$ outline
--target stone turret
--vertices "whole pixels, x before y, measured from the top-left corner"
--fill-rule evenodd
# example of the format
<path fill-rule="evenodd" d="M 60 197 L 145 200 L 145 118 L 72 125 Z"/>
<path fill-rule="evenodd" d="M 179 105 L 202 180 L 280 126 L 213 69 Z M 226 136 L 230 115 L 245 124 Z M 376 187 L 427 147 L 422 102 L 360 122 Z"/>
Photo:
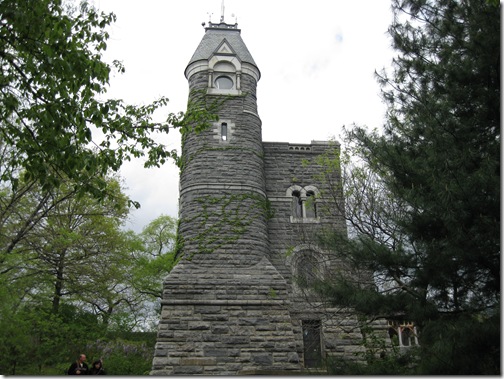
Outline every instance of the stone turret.
<path fill-rule="evenodd" d="M 184 162 L 180 179 L 180 192 L 179 261 L 165 280 L 160 321 L 152 373 L 158 375 L 197 374 L 239 374 L 281 371 L 285 373 L 299 371 L 301 364 L 296 345 L 296 339 L 290 314 L 287 282 L 270 261 L 269 256 L 268 219 L 270 215 L 265 185 L 264 156 L 261 132 L 261 121 L 257 112 L 256 89 L 261 74 L 241 37 L 241 33 L 236 24 L 230 25 L 222 22 L 218 24 L 210 23 L 185 72 L 189 84 L 191 101 L 193 96 L 204 96 L 206 102 L 221 102 L 218 111 L 219 120 L 201 133 L 192 132 L 183 136 L 182 158 Z"/>

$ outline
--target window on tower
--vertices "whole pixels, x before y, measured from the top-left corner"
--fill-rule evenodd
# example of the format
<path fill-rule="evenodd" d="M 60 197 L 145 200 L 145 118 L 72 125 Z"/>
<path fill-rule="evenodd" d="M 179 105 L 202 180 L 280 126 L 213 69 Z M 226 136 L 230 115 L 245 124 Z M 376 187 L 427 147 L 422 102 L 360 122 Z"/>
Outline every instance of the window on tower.
<path fill-rule="evenodd" d="M 233 57 L 227 54 L 223 55 L 215 55 L 210 59 L 208 69 L 208 86 L 207 93 L 214 95 L 229 95 L 234 96 L 241 95 L 241 63 Z"/>
<path fill-rule="evenodd" d="M 220 119 L 219 121 L 212 124 L 212 130 L 213 138 L 221 143 L 228 143 L 232 140 L 233 136 L 233 130 L 235 126 L 231 119 Z"/>
<path fill-rule="evenodd" d="M 230 77 L 226 76 L 219 76 L 215 81 L 215 87 L 218 89 L 232 89 L 234 85 L 233 81 Z"/>
<path fill-rule="evenodd" d="M 221 126 L 221 137 L 222 141 L 226 141 L 227 139 L 227 123 L 222 123 Z"/>

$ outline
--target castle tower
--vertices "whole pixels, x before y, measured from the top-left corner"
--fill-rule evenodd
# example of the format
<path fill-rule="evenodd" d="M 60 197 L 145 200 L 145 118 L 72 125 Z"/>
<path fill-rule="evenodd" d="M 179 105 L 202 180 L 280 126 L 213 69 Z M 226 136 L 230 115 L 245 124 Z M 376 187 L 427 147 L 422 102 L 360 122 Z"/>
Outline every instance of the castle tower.
<path fill-rule="evenodd" d="M 261 74 L 243 40 L 236 24 L 226 24 L 222 16 L 219 24 L 210 22 L 200 43 L 184 71 L 190 87 L 189 104 L 216 105 L 219 119 L 208 127 L 184 133 L 182 140 L 182 157 L 177 255 L 179 260 L 164 282 L 161 318 L 151 374 L 158 375 L 196 374 L 211 375 L 268 374 L 292 374 L 303 370 L 320 372 L 339 360 L 362 360 L 365 353 L 360 325 L 353 310 L 336 306 L 317 295 L 310 284 L 338 273 L 345 273 L 345 264 L 333 253 L 318 247 L 316 235 L 327 230 L 346 233 L 339 163 L 339 143 L 313 140 L 310 144 L 292 144 L 284 142 L 262 142 L 261 121 L 257 111 L 256 90 Z"/>
<path fill-rule="evenodd" d="M 220 24 L 209 23 L 204 35 L 185 71 L 190 90 L 189 101 L 202 98 L 208 103 L 217 102 L 219 120 L 201 132 L 191 132 L 183 135 L 180 187 L 179 261 L 165 280 L 162 304 L 162 310 L 152 371 L 156 375 L 199 374 L 212 375 L 278 372 L 287 373 L 300 370 L 301 364 L 289 310 L 288 283 L 269 259 L 268 220 L 271 216 L 267 198 L 263 147 L 261 135 L 261 121 L 257 112 L 256 87 L 260 77 L 260 71 L 243 41 L 237 26 L 224 23 L 222 19 Z"/>

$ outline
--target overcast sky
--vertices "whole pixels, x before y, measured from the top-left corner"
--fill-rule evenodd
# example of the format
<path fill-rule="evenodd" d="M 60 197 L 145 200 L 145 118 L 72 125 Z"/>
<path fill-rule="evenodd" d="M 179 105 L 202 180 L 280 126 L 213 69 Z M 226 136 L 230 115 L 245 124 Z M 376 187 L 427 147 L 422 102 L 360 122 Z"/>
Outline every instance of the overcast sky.
<path fill-rule="evenodd" d="M 349 126 L 354 123 L 374 128 L 382 126 L 385 107 L 379 95 L 381 91 L 373 73 L 389 66 L 393 55 L 386 31 L 392 19 L 389 0 L 225 0 L 225 22 L 230 23 L 237 21 L 243 39 L 261 72 L 261 78 L 257 86 L 258 111 L 262 121 L 263 140 L 300 143 L 338 138 L 344 125 Z M 146 104 L 161 96 L 170 98 L 169 106 L 156 117 L 163 118 L 170 112 L 185 111 L 189 88 L 183 72 L 204 34 L 203 22 L 218 22 L 221 14 L 221 0 L 151 0 L 135 1 L 113 0 L 94 0 L 95 6 L 104 11 L 116 13 L 117 21 L 108 29 L 111 35 L 105 58 L 109 62 L 115 59 L 122 61 L 127 73 L 113 76 L 108 96 L 112 98 L 121 98 L 130 104 Z M 178 217 L 178 169 L 171 161 L 159 169 L 143 169 L 143 161 L 139 160 L 125 165 L 120 172 L 126 183 L 126 194 L 141 203 L 141 209 L 133 211 L 126 227 L 138 231 L 161 214 Z M 161 141 L 170 147 L 180 149 L 180 132 L 174 131 Z"/>

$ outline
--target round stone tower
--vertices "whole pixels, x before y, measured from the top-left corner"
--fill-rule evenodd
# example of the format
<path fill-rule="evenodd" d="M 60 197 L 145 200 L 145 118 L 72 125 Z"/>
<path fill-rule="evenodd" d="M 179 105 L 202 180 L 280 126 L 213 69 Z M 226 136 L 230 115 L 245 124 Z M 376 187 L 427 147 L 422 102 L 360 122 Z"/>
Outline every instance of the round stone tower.
<path fill-rule="evenodd" d="M 201 132 L 194 132 L 183 135 L 182 151 L 183 163 L 180 181 L 180 222 L 179 235 L 183 240 L 183 252 L 185 256 L 195 258 L 202 264 L 213 264 L 235 266 L 249 266 L 256 263 L 268 254 L 268 244 L 266 219 L 267 213 L 261 128 L 261 121 L 257 113 L 256 86 L 261 74 L 241 37 L 236 25 L 210 23 L 202 40 L 185 70 L 190 90 L 189 102 L 196 102 L 204 98 L 208 107 L 215 107 L 220 120 Z"/>
<path fill-rule="evenodd" d="M 152 374 L 161 375 L 193 374 L 222 375 L 265 373 L 290 373 L 301 369 L 289 306 L 287 283 L 270 261 L 267 223 L 271 213 L 266 194 L 263 145 L 261 135 L 261 121 L 257 113 L 256 90 L 260 72 L 242 39 L 237 25 L 225 24 L 222 19 L 220 24 L 209 23 L 204 35 L 185 71 L 190 90 L 189 103 L 202 102 L 215 107 L 219 119 L 203 130 L 186 132 L 182 138 L 182 165 L 181 169 L 178 244 L 179 261 L 165 280 L 162 304 L 162 311 L 153 363 Z"/>

